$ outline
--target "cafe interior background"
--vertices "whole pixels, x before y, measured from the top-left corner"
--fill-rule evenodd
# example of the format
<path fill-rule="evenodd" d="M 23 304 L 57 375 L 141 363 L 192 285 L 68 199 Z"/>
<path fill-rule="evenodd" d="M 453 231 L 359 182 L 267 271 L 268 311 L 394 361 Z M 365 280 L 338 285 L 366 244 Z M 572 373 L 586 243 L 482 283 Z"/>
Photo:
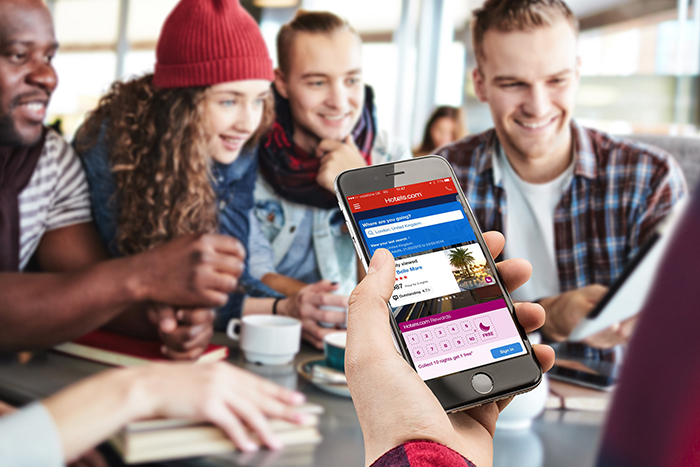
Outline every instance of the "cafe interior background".
<path fill-rule="evenodd" d="M 582 76 L 575 116 L 586 125 L 619 135 L 643 134 L 697 137 L 700 125 L 698 90 L 700 45 L 700 0 L 567 0 L 581 24 L 579 51 L 582 62 Z M 469 23 L 471 11 L 482 4 L 483 0 L 241 0 L 259 23 L 273 59 L 276 55 L 275 38 L 280 25 L 290 20 L 298 8 L 331 11 L 348 20 L 363 38 L 363 72 L 366 80 L 376 91 L 379 125 L 413 148 L 419 143 L 423 126 L 433 108 L 439 105 L 461 106 L 465 110 L 468 133 L 481 132 L 492 125 L 488 107 L 476 100 L 471 75 L 475 62 L 470 35 Z M 60 118 L 66 138 L 70 139 L 84 118 L 113 81 L 137 76 L 153 70 L 157 37 L 163 22 L 178 0 L 46 0 L 53 13 L 60 50 L 54 62 L 61 82 L 50 103 L 48 123 Z"/>

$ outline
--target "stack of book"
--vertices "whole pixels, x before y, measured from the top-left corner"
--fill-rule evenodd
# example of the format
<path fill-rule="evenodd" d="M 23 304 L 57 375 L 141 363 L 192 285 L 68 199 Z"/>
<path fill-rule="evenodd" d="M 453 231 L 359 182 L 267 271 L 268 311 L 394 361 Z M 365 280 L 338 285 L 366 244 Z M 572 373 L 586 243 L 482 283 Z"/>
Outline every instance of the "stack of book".
<path fill-rule="evenodd" d="M 67 342 L 54 347 L 55 351 L 110 365 L 128 367 L 169 360 L 161 352 L 162 343 L 158 341 L 152 341 L 135 338 L 102 330 L 95 330 L 71 342 Z M 228 356 L 228 347 L 210 343 L 204 353 L 197 359 L 198 363 L 222 360 Z"/>
<path fill-rule="evenodd" d="M 236 451 L 236 447 L 223 431 L 210 423 L 178 419 L 161 419 L 135 422 L 128 425 L 109 441 L 122 457 L 123 461 L 128 464 L 169 460 L 182 458 L 226 453 Z M 270 426 L 285 447 L 318 444 L 322 439 L 318 429 L 319 416 L 323 411 L 323 407 L 313 404 L 306 404 L 300 407 L 300 411 L 307 414 L 305 424 L 299 425 L 281 420 L 270 420 Z M 251 434 L 252 439 L 258 439 Z"/>

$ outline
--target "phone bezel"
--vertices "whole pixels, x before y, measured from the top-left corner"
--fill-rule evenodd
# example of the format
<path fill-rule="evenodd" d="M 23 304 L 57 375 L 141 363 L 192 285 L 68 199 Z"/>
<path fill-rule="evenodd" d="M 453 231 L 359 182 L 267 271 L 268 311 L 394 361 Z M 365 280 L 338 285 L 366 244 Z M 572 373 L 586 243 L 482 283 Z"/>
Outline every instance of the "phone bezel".
<path fill-rule="evenodd" d="M 453 170 L 449 163 L 443 157 L 431 155 L 419 158 L 381 164 L 345 171 L 337 176 L 335 182 L 335 189 L 338 201 L 365 269 L 368 267 L 370 256 L 353 216 L 349 215 L 351 211 L 346 197 L 450 177 L 457 189 L 457 194 L 482 249 L 487 252 L 486 259 L 491 269 L 496 272 L 496 281 L 502 291 L 509 311 L 527 351 L 524 355 L 484 365 L 425 381 L 434 393 L 447 412 L 453 412 L 480 405 L 534 389 L 542 381 L 542 371 L 525 332 L 516 317 L 513 304 L 482 236 L 481 231 Z M 471 387 L 471 377 L 477 373 L 487 373 L 494 382 L 494 390 L 486 395 L 479 394 Z M 392 331 L 403 357 L 415 370 L 415 366 L 399 328 L 387 303 Z"/>

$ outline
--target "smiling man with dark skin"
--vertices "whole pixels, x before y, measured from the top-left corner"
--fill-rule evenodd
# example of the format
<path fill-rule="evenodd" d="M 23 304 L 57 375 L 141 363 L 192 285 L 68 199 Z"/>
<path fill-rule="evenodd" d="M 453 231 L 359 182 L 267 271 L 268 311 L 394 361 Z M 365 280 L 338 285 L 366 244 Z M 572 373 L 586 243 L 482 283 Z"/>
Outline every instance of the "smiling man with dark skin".
<path fill-rule="evenodd" d="M 546 309 L 547 319 L 541 332 L 552 341 L 562 341 L 601 299 L 629 261 L 636 255 L 677 201 L 687 193 L 685 182 L 679 166 L 671 156 L 657 149 L 632 143 L 579 125 L 572 117 L 580 75 L 580 61 L 577 55 L 578 22 L 562 0 L 489 0 L 474 15 L 473 39 L 477 60 L 473 76 L 477 98 L 489 105 L 495 128 L 481 134 L 467 137 L 437 151 L 451 162 L 483 230 L 502 230 L 508 240 L 503 256 L 525 258 L 533 264 L 533 278 L 514 295 L 515 300 L 538 301 Z M 601 349 L 627 342 L 634 323 L 633 318 L 589 338 L 586 342 Z"/>
<path fill-rule="evenodd" d="M 51 62 L 58 48 L 49 11 L 41 0 L 0 0 L 0 351 L 47 347 L 71 339 L 111 322 L 111 326 L 133 334 L 154 336 L 158 326 L 165 344 L 164 353 L 172 358 L 193 358 L 200 354 L 209 340 L 213 315 L 208 309 L 225 304 L 229 293 L 235 289 L 243 267 L 244 250 L 236 239 L 217 235 L 204 235 L 181 237 L 145 253 L 126 258 L 104 261 L 107 256 L 91 219 L 89 199 L 84 173 L 72 149 L 59 135 L 43 126 L 47 106 L 58 80 Z M 162 314 L 154 318 L 155 326 L 146 319 L 145 306 L 152 301 L 185 308 L 176 316 Z M 23 273 L 32 259 L 40 273 L 30 274 Z"/>

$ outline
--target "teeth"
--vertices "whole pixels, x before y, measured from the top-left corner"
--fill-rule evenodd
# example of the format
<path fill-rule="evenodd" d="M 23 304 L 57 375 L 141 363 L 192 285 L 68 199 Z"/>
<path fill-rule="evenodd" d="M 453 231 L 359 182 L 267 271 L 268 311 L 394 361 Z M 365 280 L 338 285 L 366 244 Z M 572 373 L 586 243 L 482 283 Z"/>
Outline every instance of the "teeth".
<path fill-rule="evenodd" d="M 543 127 L 550 123 L 550 120 L 539 123 L 529 123 L 521 122 L 521 124 L 527 128 L 536 129 Z"/>
<path fill-rule="evenodd" d="M 35 111 L 36 112 L 41 111 L 44 109 L 44 105 L 45 104 L 41 103 L 31 102 L 33 103 L 22 104 L 26 107 L 31 111 Z"/>
<path fill-rule="evenodd" d="M 236 143 L 241 141 L 242 139 L 243 138 L 238 138 L 223 136 L 222 134 L 221 138 L 229 142 Z"/>
<path fill-rule="evenodd" d="M 340 120 L 344 118 L 346 116 L 344 115 L 334 116 L 324 115 L 323 117 L 326 119 L 334 121 Z"/>

